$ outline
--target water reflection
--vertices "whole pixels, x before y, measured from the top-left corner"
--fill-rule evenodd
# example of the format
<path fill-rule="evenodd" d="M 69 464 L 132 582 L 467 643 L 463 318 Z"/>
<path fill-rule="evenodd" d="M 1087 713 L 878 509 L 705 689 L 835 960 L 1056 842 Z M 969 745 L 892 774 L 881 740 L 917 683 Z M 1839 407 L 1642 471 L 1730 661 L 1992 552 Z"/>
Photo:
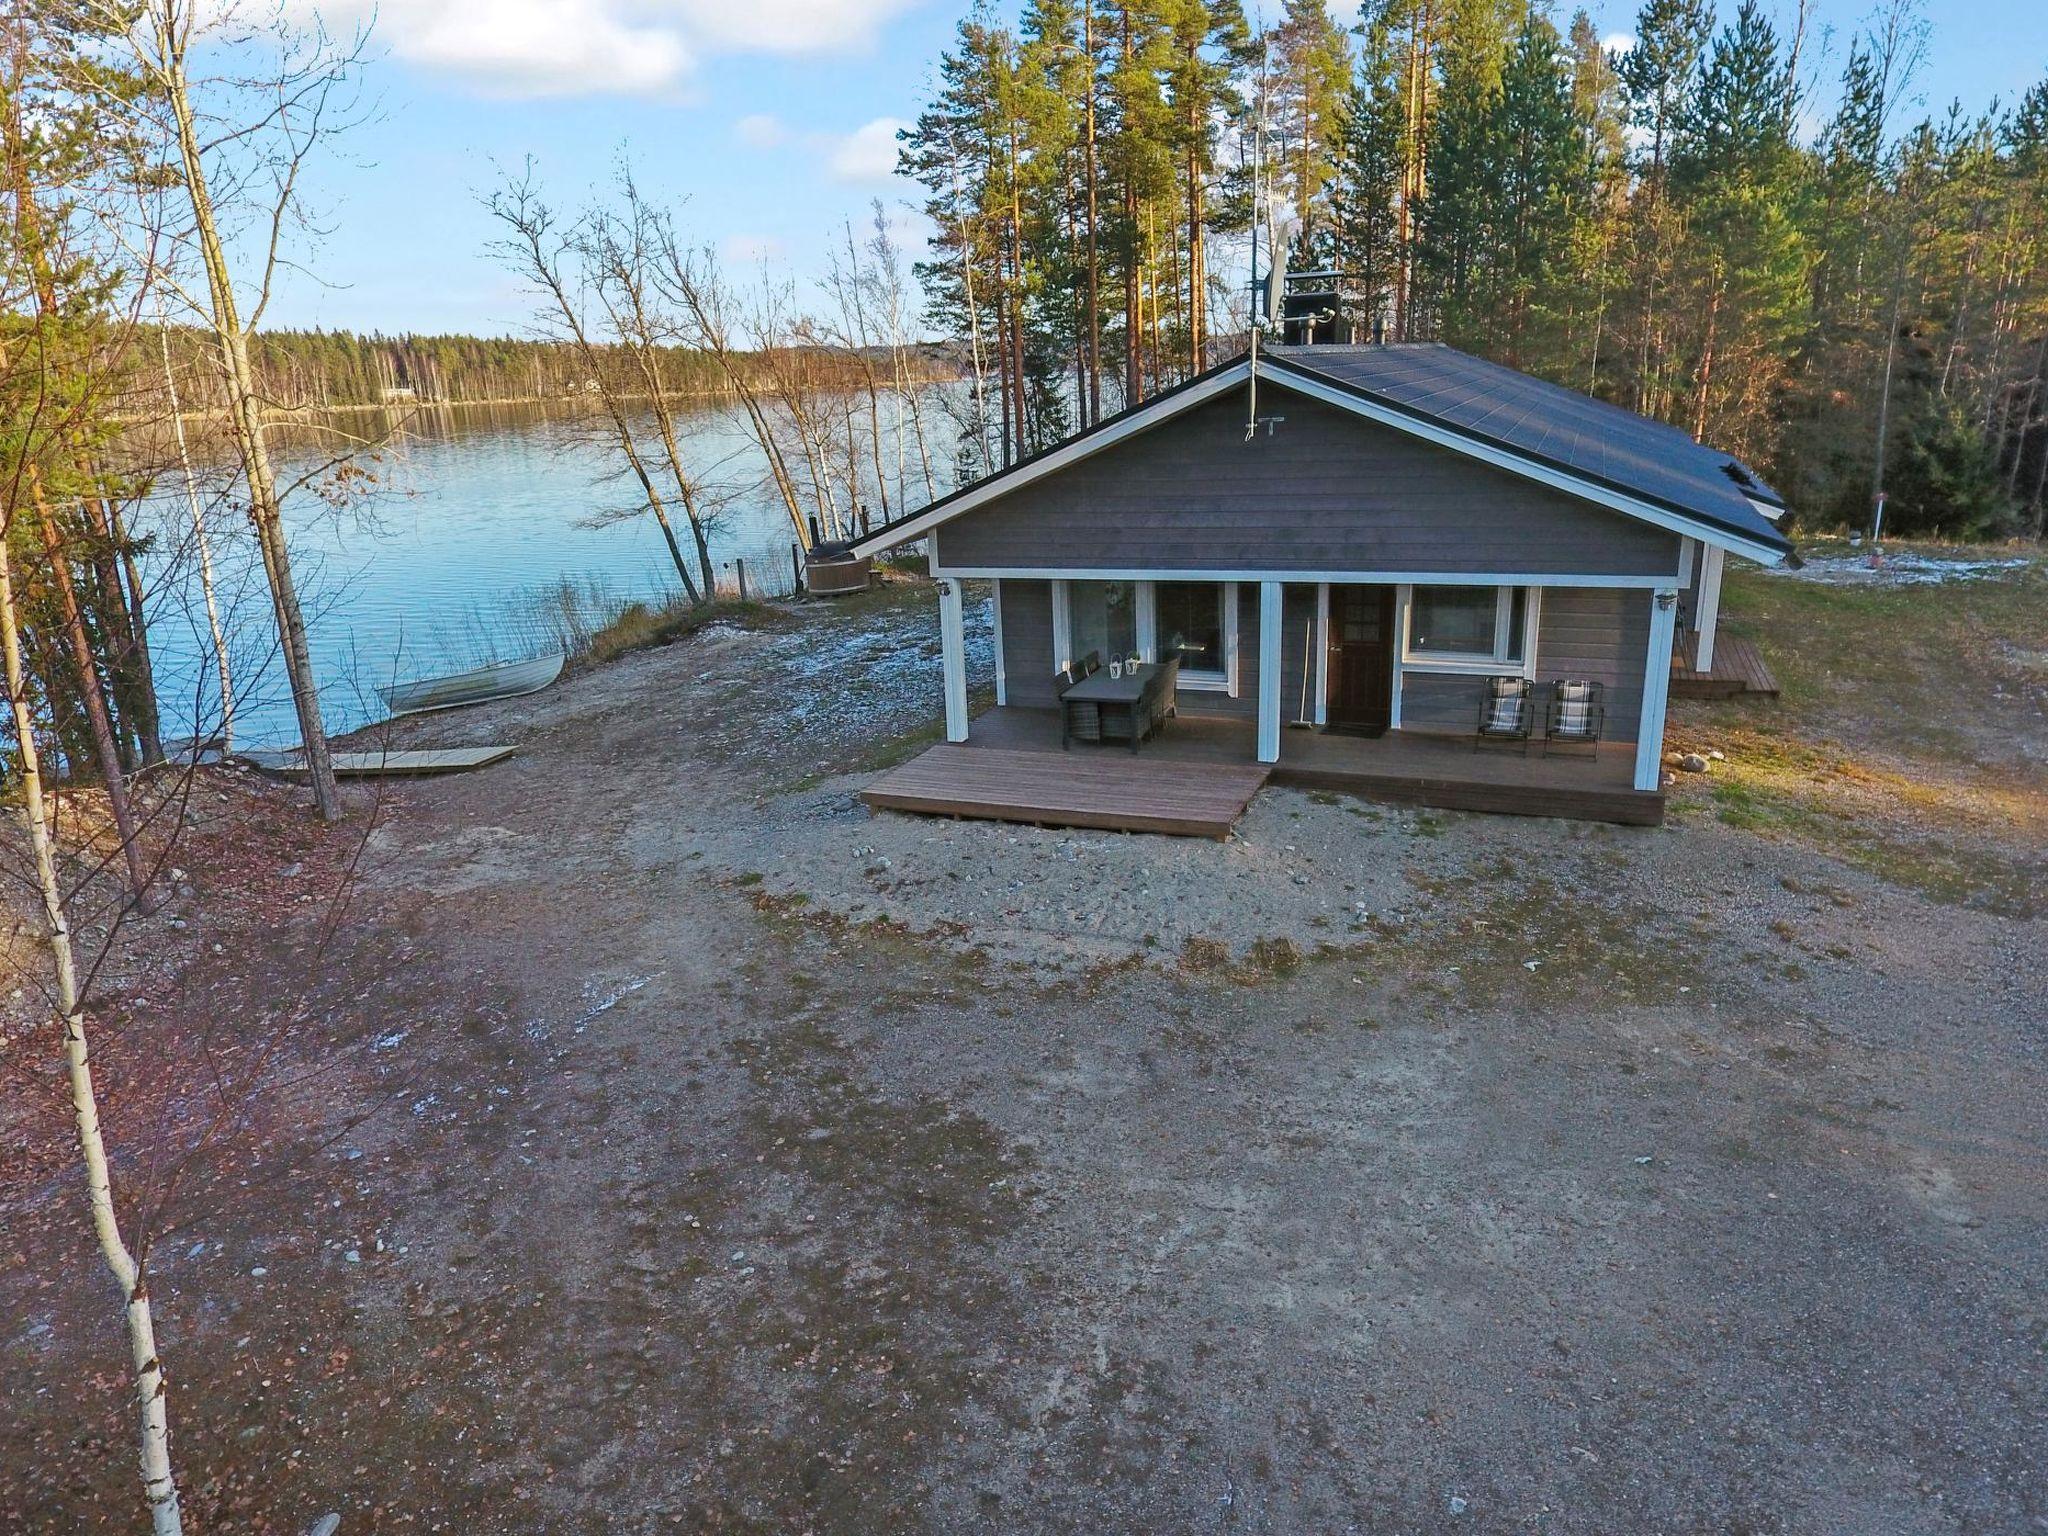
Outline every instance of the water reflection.
<path fill-rule="evenodd" d="M 270 437 L 282 476 L 315 478 L 340 434 L 388 441 L 353 466 L 349 495 L 333 505 L 309 487 L 287 502 L 287 523 L 330 730 L 343 731 L 382 717 L 379 686 L 548 649 L 565 587 L 588 606 L 673 600 L 681 591 L 667 546 L 613 449 L 582 412 L 546 405 L 479 405 L 336 413 L 313 428 L 279 427 Z M 704 479 L 720 585 L 731 588 L 742 560 L 751 588 L 779 594 L 791 587 L 794 529 L 740 412 L 709 406 L 684 419 L 688 455 Z M 170 735 L 218 723 L 209 635 L 180 525 L 189 515 L 168 477 L 141 521 L 159 528 L 151 601 L 154 659 Z M 237 744 L 282 745 L 297 741 L 297 730 L 278 661 L 267 589 L 239 508 L 213 513 L 216 558 L 237 671 Z M 890 510 L 926 499 L 917 452 L 899 429 L 886 435 L 882 464 Z M 870 467 L 859 492 L 877 518 L 884 498 Z"/>

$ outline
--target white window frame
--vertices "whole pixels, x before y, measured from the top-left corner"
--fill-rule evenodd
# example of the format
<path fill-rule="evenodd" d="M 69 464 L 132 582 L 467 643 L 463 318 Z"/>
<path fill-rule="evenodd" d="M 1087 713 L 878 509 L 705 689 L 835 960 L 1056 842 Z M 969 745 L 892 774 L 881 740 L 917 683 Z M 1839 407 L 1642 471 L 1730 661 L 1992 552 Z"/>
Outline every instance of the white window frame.
<path fill-rule="evenodd" d="M 1445 582 L 1434 586 L 1493 586 L 1497 597 L 1492 654 L 1428 652 L 1416 652 L 1412 644 L 1413 585 L 1402 585 L 1398 597 L 1401 668 L 1407 671 L 1456 675 L 1500 675 L 1510 670 L 1530 679 L 1535 676 L 1537 635 L 1540 617 L 1541 586 L 1518 588 L 1526 592 L 1520 659 L 1508 656 L 1515 584 Z"/>
<path fill-rule="evenodd" d="M 1232 697 L 1238 696 L 1238 603 L 1237 584 L 1233 582 L 1207 583 L 1195 578 L 1196 584 L 1212 584 L 1220 587 L 1222 670 L 1215 672 L 1183 668 L 1178 675 L 1178 686 L 1191 691 L 1220 692 Z M 1149 660 L 1157 660 L 1157 581 L 1141 581 L 1138 585 L 1139 642 L 1142 654 Z"/>

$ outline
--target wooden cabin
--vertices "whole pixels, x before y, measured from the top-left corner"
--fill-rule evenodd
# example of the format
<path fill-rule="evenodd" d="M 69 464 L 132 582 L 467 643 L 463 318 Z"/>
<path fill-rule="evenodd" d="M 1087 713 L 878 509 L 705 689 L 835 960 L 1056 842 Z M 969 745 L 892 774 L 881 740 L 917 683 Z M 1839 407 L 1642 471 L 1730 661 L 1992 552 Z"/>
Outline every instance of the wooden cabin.
<path fill-rule="evenodd" d="M 1720 585 L 1727 556 L 1775 565 L 1789 558 L 1781 498 L 1744 464 L 1672 427 L 1439 344 L 1272 346 L 1225 364 L 868 534 L 852 550 L 867 557 L 922 539 L 940 592 L 946 741 L 1075 757 L 1063 698 L 1087 657 L 1177 663 L 1172 716 L 1154 737 L 1140 731 L 1138 760 L 1265 764 L 1272 777 L 1439 805 L 1642 822 L 1661 820 L 1662 742 L 1676 656 L 1703 675 L 1714 669 Z M 987 582 L 996 614 L 995 709 L 970 720 L 961 608 L 967 585 Z M 1600 701 L 1598 739 L 1559 741 L 1554 706 L 1562 683 Z M 1489 699 L 1518 692 L 1528 701 L 1522 740 L 1487 740 Z"/>

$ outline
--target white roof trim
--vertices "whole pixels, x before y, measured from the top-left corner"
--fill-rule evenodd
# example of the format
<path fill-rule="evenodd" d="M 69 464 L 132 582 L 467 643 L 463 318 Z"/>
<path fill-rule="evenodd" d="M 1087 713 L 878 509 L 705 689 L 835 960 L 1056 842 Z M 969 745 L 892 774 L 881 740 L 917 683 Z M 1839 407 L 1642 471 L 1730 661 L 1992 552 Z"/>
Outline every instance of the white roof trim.
<path fill-rule="evenodd" d="M 1276 358 L 1261 375 L 1261 383 L 1290 390 L 1584 500 L 1773 567 L 1784 562 L 1783 552 L 1522 455 L 1366 399 L 1350 390 L 1318 380 Z M 1089 457 L 1239 386 L 1250 376 L 1248 359 L 1226 368 L 1198 384 L 1159 399 L 1008 472 L 992 475 L 975 487 L 853 544 L 854 553 L 870 556 L 920 536 L 944 522 Z"/>

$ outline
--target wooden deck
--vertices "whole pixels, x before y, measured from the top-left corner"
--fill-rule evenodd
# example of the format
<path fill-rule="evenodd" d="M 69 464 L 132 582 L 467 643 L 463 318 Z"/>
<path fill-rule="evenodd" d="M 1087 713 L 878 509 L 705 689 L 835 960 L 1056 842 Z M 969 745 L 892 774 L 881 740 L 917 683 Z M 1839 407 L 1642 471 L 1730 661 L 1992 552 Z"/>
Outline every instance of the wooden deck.
<path fill-rule="evenodd" d="M 981 745 L 942 744 L 880 777 L 860 795 L 873 808 L 1058 826 L 1224 838 L 1269 776 L 1265 764 L 1204 761 L 1112 748 L 1059 750 L 1057 718 L 1052 717 L 1051 744 L 1021 751 Z"/>
<path fill-rule="evenodd" d="M 1717 636 L 1713 668 L 1704 674 L 1696 669 L 1696 634 L 1685 632 L 1676 637 L 1670 693 L 1676 698 L 1723 699 L 1748 695 L 1778 698 L 1780 686 L 1753 642 L 1725 635 Z"/>
<path fill-rule="evenodd" d="M 1283 731 L 1281 762 L 1266 767 L 1255 762 L 1255 726 L 1249 719 L 1183 713 L 1134 755 L 1121 746 L 1060 748 L 1058 712 L 1000 706 L 973 720 L 966 745 L 938 748 L 877 781 L 862 797 L 871 805 L 1056 824 L 1160 830 L 1133 819 L 1142 792 L 1179 779 L 1185 769 L 1204 767 L 1258 775 L 1260 781 L 1353 794 L 1368 799 L 1441 808 L 1647 825 L 1662 823 L 1663 793 L 1633 789 L 1634 745 L 1609 743 L 1596 755 L 1544 755 L 1536 742 L 1527 756 L 1491 749 L 1475 753 L 1468 738 L 1397 732 L 1372 739 L 1293 729 Z M 1065 809 L 1047 811 L 1048 783 L 1060 785 Z M 1248 803 L 1259 782 L 1243 781 L 1237 792 Z M 958 761 L 967 753 L 992 760 L 982 768 Z M 919 768 L 906 796 L 900 775 Z M 1024 762 L 1032 757 L 1051 758 L 1050 764 Z M 1244 809 L 1240 802 L 1223 827 Z M 1221 836 L 1212 824 L 1202 835 Z"/>

